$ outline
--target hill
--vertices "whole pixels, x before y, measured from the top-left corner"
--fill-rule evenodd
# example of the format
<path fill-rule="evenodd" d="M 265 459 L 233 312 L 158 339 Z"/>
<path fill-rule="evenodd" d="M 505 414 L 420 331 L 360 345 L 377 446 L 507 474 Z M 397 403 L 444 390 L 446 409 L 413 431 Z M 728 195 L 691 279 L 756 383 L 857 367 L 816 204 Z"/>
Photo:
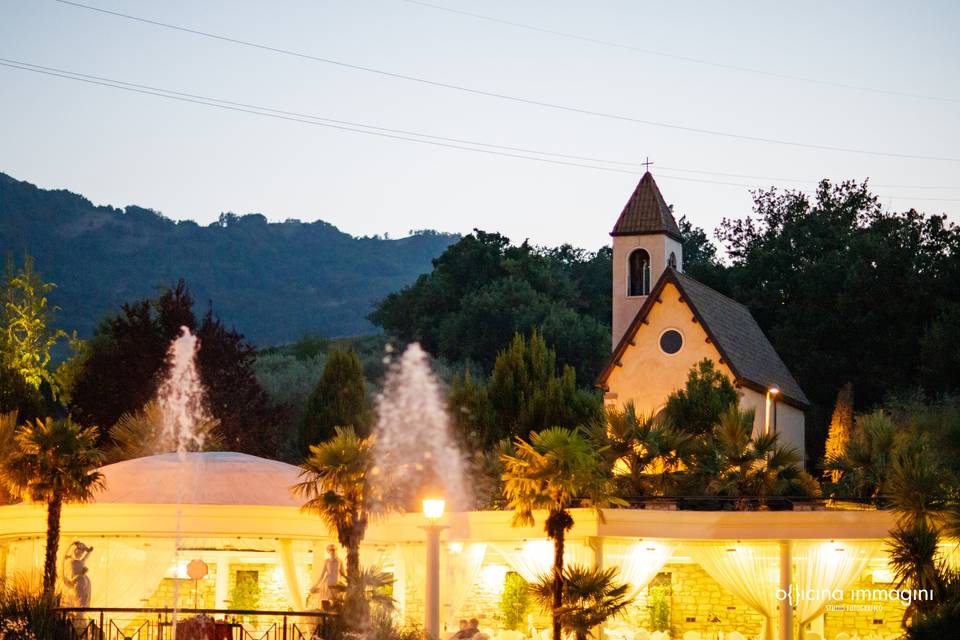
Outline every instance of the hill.
<path fill-rule="evenodd" d="M 374 329 L 366 319 L 374 303 L 431 269 L 431 261 L 459 236 L 426 230 L 402 239 L 356 238 L 323 221 L 270 223 L 262 214 L 221 214 L 219 221 L 203 227 L 192 221 L 174 221 L 153 210 L 137 207 L 95 206 L 83 196 L 64 190 L 44 190 L 0 172 L 0 247 L 18 258 L 28 250 L 45 280 L 57 283 L 51 302 L 61 307 L 58 325 L 88 338 L 99 320 L 125 302 L 156 294 L 157 288 L 184 278 L 204 312 L 209 301 L 220 318 L 260 345 L 293 341 L 307 333 L 341 336 L 368 333 Z"/>

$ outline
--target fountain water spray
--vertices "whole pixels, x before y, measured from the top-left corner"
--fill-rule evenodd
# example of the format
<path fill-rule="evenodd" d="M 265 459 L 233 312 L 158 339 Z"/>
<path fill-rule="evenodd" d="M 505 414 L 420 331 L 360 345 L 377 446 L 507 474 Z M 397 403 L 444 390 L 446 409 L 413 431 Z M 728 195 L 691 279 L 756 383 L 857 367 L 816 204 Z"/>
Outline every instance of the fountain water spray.
<path fill-rule="evenodd" d="M 206 434 L 196 426 L 211 420 L 205 405 L 205 391 L 196 364 L 196 356 L 200 346 L 198 338 L 192 334 L 187 327 L 181 327 L 181 335 L 172 341 L 167 352 L 168 371 L 158 390 L 157 397 L 163 420 L 163 442 L 168 443 L 172 442 L 181 461 L 185 461 L 187 450 L 202 450 Z"/>
<path fill-rule="evenodd" d="M 470 508 L 470 491 L 466 488 L 465 477 L 467 467 L 465 458 L 450 434 L 449 422 L 440 383 L 431 370 L 428 354 L 415 342 L 407 348 L 400 359 L 392 364 L 377 402 L 378 420 L 375 431 L 374 453 L 377 477 L 391 484 L 389 493 L 398 494 L 410 501 L 422 498 L 424 489 L 438 485 L 452 511 L 462 511 Z"/>
<path fill-rule="evenodd" d="M 197 426 L 211 421 L 206 408 L 205 392 L 196 363 L 196 358 L 200 344 L 198 338 L 186 327 L 181 327 L 181 335 L 171 342 L 167 354 L 167 372 L 158 389 L 157 398 L 162 414 L 162 444 L 174 446 L 180 462 L 178 466 L 175 554 L 174 559 L 175 566 L 179 568 L 181 536 L 181 511 L 185 488 L 184 477 L 186 464 L 191 464 L 186 455 L 189 450 L 202 450 L 205 438 L 205 431 Z M 172 629 L 175 640 L 179 592 L 179 580 L 174 580 Z M 192 464 L 201 464 L 200 457 L 194 457 Z"/>

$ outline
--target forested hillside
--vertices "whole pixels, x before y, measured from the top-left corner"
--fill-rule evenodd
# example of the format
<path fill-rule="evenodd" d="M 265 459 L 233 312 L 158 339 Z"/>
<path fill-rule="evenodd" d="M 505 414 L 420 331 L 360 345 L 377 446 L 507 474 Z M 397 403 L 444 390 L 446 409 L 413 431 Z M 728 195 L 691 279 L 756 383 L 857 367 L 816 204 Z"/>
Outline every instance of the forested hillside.
<path fill-rule="evenodd" d="M 158 286 L 173 285 L 182 278 L 188 282 L 202 311 L 211 300 L 219 317 L 259 345 L 292 341 L 309 332 L 331 336 L 356 335 L 373 330 L 366 317 L 375 302 L 408 284 L 431 268 L 431 260 L 458 238 L 454 235 L 424 231 L 403 239 L 355 238 L 322 221 L 270 223 L 262 214 L 222 214 L 219 221 L 205 227 L 191 221 L 173 221 L 155 211 L 134 206 L 125 207 L 95 206 L 82 196 L 63 190 L 45 190 L 0 173 L 0 249 L 19 258 L 28 250 L 45 280 L 58 284 L 50 299 L 61 308 L 58 325 L 88 338 L 103 315 L 115 311 L 122 303 L 157 294 Z"/>

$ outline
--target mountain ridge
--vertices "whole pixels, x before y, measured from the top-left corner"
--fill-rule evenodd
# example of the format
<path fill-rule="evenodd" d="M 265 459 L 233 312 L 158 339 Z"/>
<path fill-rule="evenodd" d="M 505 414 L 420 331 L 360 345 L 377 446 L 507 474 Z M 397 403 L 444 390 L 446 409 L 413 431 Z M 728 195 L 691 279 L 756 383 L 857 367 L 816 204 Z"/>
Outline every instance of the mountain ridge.
<path fill-rule="evenodd" d="M 50 293 L 51 302 L 60 308 L 57 325 L 69 331 L 76 329 L 82 337 L 90 337 L 98 321 L 124 303 L 156 294 L 158 287 L 171 285 L 183 278 L 203 311 L 211 303 L 216 315 L 262 346 L 292 341 L 309 332 L 335 337 L 369 333 L 375 329 L 365 318 L 375 302 L 415 280 L 417 276 L 431 270 L 431 261 L 460 235 L 423 230 L 405 238 L 353 237 L 322 220 L 307 223 L 292 219 L 270 223 L 263 214 L 222 213 L 218 221 L 205 226 L 190 220 L 173 221 L 154 210 L 131 204 L 121 209 L 108 205 L 95 205 L 84 196 L 62 189 L 43 189 L 0 172 L 0 247 L 19 262 L 26 250 L 34 257 L 36 270 L 58 287 Z"/>

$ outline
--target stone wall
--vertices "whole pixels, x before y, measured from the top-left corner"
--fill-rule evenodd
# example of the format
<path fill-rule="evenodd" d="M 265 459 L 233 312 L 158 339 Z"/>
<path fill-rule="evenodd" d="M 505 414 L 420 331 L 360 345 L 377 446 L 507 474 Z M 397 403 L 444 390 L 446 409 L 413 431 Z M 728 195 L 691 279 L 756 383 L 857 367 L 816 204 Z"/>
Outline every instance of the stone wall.
<path fill-rule="evenodd" d="M 671 625 L 677 635 L 687 631 L 711 632 L 736 630 L 748 637 L 759 634 L 762 626 L 762 617 L 737 598 L 725 590 L 697 564 L 667 564 L 660 572 L 669 575 L 670 583 Z M 650 629 L 649 592 L 645 589 L 638 596 L 629 621 L 632 626 Z M 713 624 L 709 620 L 711 615 L 717 616 L 721 621 Z"/>
<path fill-rule="evenodd" d="M 879 634 L 886 638 L 890 636 L 899 637 L 902 632 L 900 625 L 906 607 L 899 601 L 874 597 L 874 590 L 888 592 L 895 587 L 891 583 L 873 583 L 871 572 L 865 572 L 860 579 L 845 591 L 845 600 L 832 602 L 830 608 L 835 609 L 824 612 L 824 638 L 833 639 L 837 633 L 846 632 L 852 637 L 855 633 L 863 638 L 871 634 Z M 869 591 L 871 596 L 858 595 L 859 590 Z"/>
<path fill-rule="evenodd" d="M 268 564 L 230 564 L 227 593 L 227 608 L 235 586 L 238 571 L 257 571 L 260 593 L 258 610 L 284 611 L 291 608 L 286 593 L 286 588 L 282 576 L 278 577 L 275 571 L 276 565 Z M 194 581 L 189 579 L 164 578 L 154 593 L 144 605 L 148 608 L 157 608 L 172 607 L 175 587 L 179 582 L 179 607 L 184 608 L 194 608 Z M 214 609 L 215 605 L 216 563 L 210 562 L 208 575 L 197 583 L 197 602 L 198 608 Z"/>

